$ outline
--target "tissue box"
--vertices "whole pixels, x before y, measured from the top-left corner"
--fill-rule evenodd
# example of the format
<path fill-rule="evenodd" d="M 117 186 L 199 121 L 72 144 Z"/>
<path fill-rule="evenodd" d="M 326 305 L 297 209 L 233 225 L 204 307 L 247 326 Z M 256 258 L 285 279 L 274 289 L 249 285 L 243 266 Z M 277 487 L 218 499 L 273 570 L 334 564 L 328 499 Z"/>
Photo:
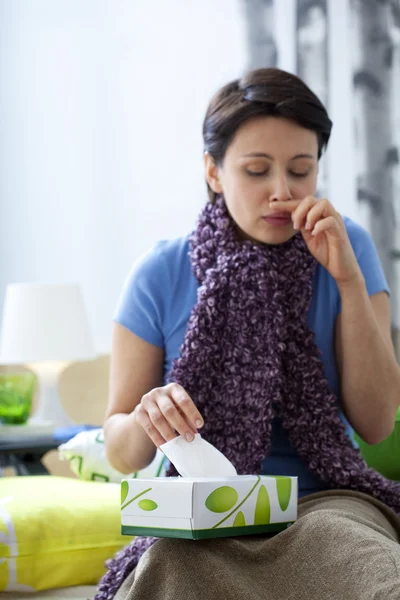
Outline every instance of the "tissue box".
<path fill-rule="evenodd" d="M 121 534 L 162 537 L 196 539 L 213 538 L 264 533 L 281 531 L 297 519 L 298 489 L 297 477 L 245 475 L 221 478 L 196 478 L 126 479 L 121 482 Z"/>

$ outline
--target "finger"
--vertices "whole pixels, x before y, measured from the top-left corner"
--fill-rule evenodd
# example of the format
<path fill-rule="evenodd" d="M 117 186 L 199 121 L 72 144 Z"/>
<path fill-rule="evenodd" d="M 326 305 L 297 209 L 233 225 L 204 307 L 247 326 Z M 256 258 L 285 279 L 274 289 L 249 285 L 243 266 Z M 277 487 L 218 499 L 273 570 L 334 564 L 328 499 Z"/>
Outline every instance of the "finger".
<path fill-rule="evenodd" d="M 144 430 L 153 443 L 158 447 L 165 443 L 166 440 L 154 426 L 148 415 L 147 411 L 139 404 L 134 411 L 135 419 Z"/>
<path fill-rule="evenodd" d="M 329 232 L 339 238 L 341 237 L 341 229 L 340 225 L 333 215 L 328 217 L 320 220 L 319 219 L 311 232 L 313 236 L 319 235 L 323 233 Z"/>
<path fill-rule="evenodd" d="M 146 409 L 149 418 L 152 424 L 155 428 L 166 441 L 170 441 L 176 437 L 173 424 L 169 420 L 163 413 L 157 399 L 157 401 L 152 402 Z M 193 439 L 193 432 L 191 435 L 191 439 Z"/>
<path fill-rule="evenodd" d="M 205 424 L 201 414 L 184 388 L 178 384 L 170 384 L 170 386 L 166 386 L 169 394 L 179 408 L 183 415 L 187 420 L 195 429 L 199 429 Z"/>
<path fill-rule="evenodd" d="M 329 216 L 335 216 L 336 212 L 331 204 L 327 199 L 324 199 L 319 201 L 313 206 L 309 210 L 306 217 L 305 230 L 313 230 L 315 225 L 320 219 L 325 218 Z"/>
<path fill-rule="evenodd" d="M 165 417 L 160 409 L 157 401 L 165 395 L 165 388 L 155 388 L 141 399 L 141 405 L 148 416 L 152 424 L 165 440 L 168 441 L 175 438 L 176 434 L 172 426 Z"/>
<path fill-rule="evenodd" d="M 305 228 L 308 215 L 309 211 L 320 202 L 315 197 L 311 196 L 306 196 L 303 200 L 298 207 L 292 214 L 292 218 L 293 224 L 294 229 L 300 229 Z"/>
<path fill-rule="evenodd" d="M 185 418 L 184 418 L 171 398 L 164 394 L 157 398 L 157 403 L 159 410 L 160 410 L 165 422 L 189 442 L 193 440 L 194 436 L 197 431 L 196 428 L 192 429 L 192 428 Z M 165 425 L 161 418 L 158 422 L 164 427 Z M 163 435 L 163 430 L 161 430 L 157 423 L 154 423 L 162 433 Z M 153 419 L 150 413 L 150 417 Z"/>
<path fill-rule="evenodd" d="M 301 199 L 297 199 L 299 200 L 294 200 L 278 201 L 270 202 L 269 206 L 271 210 L 279 212 L 285 212 L 292 213 L 296 210 L 299 205 L 303 200 Z"/>

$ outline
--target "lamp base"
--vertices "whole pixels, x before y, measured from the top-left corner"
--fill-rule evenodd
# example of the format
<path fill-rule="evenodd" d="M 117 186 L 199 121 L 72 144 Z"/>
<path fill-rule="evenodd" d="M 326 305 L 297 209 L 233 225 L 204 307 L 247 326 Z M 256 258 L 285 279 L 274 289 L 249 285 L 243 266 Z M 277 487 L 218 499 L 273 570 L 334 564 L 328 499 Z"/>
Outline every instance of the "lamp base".
<path fill-rule="evenodd" d="M 44 363 L 35 363 L 28 366 L 35 372 L 37 377 L 39 386 L 39 404 L 37 409 L 28 422 L 39 430 L 41 426 L 47 427 L 52 426 L 53 430 L 58 427 L 68 427 L 76 424 L 65 411 L 61 403 L 58 391 L 58 377 L 63 368 L 65 367 L 66 363 L 52 362 Z"/>
<path fill-rule="evenodd" d="M 53 422 L 47 421 L 35 422 L 30 419 L 27 423 L 15 425 L 0 425 L 0 438 L 2 441 L 9 440 L 15 440 L 15 438 L 24 438 L 28 439 L 45 436 L 53 436 L 56 428 Z"/>

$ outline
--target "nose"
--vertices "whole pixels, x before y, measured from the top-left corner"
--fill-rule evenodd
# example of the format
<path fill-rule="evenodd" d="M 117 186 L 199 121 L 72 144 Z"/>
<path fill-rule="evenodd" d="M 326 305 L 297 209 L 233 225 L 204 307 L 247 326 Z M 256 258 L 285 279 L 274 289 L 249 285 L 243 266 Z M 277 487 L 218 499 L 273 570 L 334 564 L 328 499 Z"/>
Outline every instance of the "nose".
<path fill-rule="evenodd" d="M 288 183 L 287 179 L 284 174 L 277 174 L 273 181 L 270 195 L 269 200 L 270 202 L 279 201 L 284 201 L 289 200 L 292 198 L 290 189 Z"/>

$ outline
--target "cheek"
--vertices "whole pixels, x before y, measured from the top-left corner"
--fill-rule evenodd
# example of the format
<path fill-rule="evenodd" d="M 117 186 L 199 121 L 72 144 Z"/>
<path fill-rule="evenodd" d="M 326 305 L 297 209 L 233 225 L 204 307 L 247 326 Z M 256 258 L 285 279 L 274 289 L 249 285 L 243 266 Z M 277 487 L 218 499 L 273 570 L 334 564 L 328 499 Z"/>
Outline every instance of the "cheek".
<path fill-rule="evenodd" d="M 246 198 L 246 204 L 256 204 L 259 202 L 264 202 L 267 194 L 268 196 L 268 185 L 264 178 L 252 178 L 245 176 L 237 179 L 235 188 L 233 191 L 236 197 L 243 199 Z"/>
<path fill-rule="evenodd" d="M 266 203 L 266 198 L 268 194 L 266 193 L 265 184 L 263 185 L 254 181 L 240 181 L 233 191 L 232 199 L 237 214 L 241 214 L 245 218 L 253 218 L 255 210 L 259 210 L 260 207 Z"/>
<path fill-rule="evenodd" d="M 262 193 L 262 185 L 256 186 L 255 182 L 244 176 L 239 173 L 234 176 L 225 179 L 223 183 L 223 187 L 226 203 L 231 206 L 231 208 L 237 212 L 244 213 L 255 203 Z"/>
<path fill-rule="evenodd" d="M 295 198 L 302 198 L 308 195 L 315 195 L 317 184 L 316 178 L 306 179 L 308 180 L 300 181 L 296 181 L 292 184 L 291 189 L 292 196 Z"/>

